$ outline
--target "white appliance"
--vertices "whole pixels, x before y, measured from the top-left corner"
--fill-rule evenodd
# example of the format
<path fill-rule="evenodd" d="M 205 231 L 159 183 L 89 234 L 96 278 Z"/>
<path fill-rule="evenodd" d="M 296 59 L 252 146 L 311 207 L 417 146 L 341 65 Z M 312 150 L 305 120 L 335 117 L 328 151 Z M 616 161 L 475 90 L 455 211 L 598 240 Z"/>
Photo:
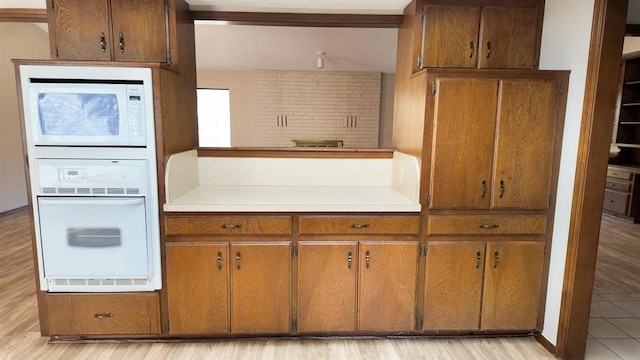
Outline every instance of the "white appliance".
<path fill-rule="evenodd" d="M 150 68 L 112 68 L 84 66 L 48 66 L 24 65 L 20 67 L 22 92 L 28 141 L 35 146 L 146 146 L 149 132 L 153 133 L 153 127 L 147 123 L 148 115 L 153 113 L 153 99 Z"/>
<path fill-rule="evenodd" d="M 37 164 L 38 174 L 37 189 L 37 213 L 39 228 L 39 240 L 42 253 L 41 270 L 44 282 L 49 291 L 88 291 L 92 292 L 153 290 L 160 287 L 159 274 L 159 256 L 153 238 L 155 231 L 148 215 L 155 212 L 151 207 L 147 160 L 94 160 L 72 159 L 38 159 Z"/>

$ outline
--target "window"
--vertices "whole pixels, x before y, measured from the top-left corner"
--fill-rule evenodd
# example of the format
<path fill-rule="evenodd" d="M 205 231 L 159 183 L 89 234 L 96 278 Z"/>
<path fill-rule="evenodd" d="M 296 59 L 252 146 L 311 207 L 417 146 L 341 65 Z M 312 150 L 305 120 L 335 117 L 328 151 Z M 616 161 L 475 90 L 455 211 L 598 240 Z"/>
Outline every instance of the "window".
<path fill-rule="evenodd" d="M 227 147 L 231 146 L 230 121 L 229 89 L 197 89 L 197 102 L 199 142 L 199 146 L 204 147 Z"/>

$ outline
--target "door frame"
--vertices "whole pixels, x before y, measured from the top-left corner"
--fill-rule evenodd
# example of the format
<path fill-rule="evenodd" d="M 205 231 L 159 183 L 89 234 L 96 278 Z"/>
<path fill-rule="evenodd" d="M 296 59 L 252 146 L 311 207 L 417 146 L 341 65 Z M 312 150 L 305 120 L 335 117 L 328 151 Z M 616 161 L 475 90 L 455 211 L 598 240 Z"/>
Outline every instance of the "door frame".
<path fill-rule="evenodd" d="M 628 3 L 624 0 L 595 0 L 583 109 L 570 224 L 556 350 L 556 355 L 561 358 L 572 359 L 583 359 L 585 351 L 596 262 L 610 140 L 620 67 L 621 57 L 612 55 L 621 54 L 625 30 Z"/>

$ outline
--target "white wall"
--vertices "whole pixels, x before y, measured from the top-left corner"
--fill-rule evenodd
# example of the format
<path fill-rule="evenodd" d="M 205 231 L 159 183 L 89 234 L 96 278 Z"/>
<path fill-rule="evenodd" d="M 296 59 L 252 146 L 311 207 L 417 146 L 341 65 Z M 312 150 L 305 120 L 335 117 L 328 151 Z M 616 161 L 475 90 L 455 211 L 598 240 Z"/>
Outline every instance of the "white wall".
<path fill-rule="evenodd" d="M 15 58 L 28 59 L 45 59 L 50 57 L 48 34 L 39 27 L 33 24 L 0 22 L 0 107 L 1 111 L 0 116 L 0 213 L 27 205 L 25 177 L 23 163 L 24 159 L 22 149 L 20 125 L 14 67 L 11 59 Z"/>
<path fill-rule="evenodd" d="M 550 264 L 543 335 L 548 340 L 555 345 L 557 341 L 560 308 L 570 221 L 575 172 L 576 168 L 586 75 L 595 0 L 546 0 L 541 48 L 540 69 L 571 70 L 569 86 L 557 196 L 557 201 Z"/>

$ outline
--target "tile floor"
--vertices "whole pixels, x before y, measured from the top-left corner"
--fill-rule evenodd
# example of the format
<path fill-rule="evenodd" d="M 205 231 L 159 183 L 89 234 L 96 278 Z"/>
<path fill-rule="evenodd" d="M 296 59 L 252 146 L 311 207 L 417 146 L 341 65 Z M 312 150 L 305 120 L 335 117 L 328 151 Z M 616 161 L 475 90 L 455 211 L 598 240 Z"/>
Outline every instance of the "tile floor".
<path fill-rule="evenodd" d="M 609 359 L 640 360 L 640 292 L 638 293 L 603 293 L 593 294 L 585 359 L 592 359 L 605 360 Z"/>

